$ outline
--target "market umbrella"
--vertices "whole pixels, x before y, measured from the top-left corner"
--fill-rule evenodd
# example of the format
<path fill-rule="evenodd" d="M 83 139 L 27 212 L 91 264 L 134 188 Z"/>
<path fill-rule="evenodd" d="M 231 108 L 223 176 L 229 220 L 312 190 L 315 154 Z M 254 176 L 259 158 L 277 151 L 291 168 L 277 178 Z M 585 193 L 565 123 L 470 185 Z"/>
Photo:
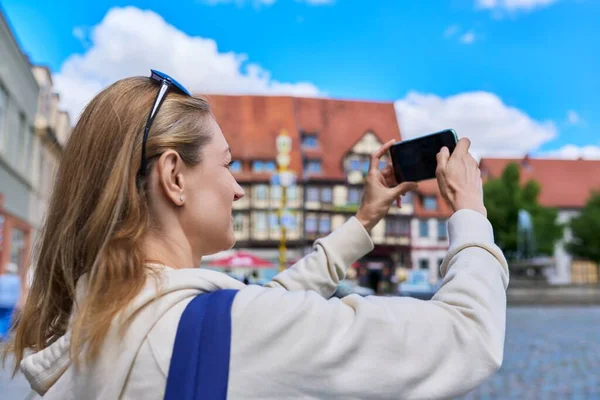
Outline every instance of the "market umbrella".
<path fill-rule="evenodd" d="M 206 265 L 209 267 L 217 267 L 222 268 L 226 267 L 235 268 L 274 268 L 275 266 L 271 261 L 257 256 L 249 252 L 239 251 L 227 256 L 213 261 L 209 261 Z"/>

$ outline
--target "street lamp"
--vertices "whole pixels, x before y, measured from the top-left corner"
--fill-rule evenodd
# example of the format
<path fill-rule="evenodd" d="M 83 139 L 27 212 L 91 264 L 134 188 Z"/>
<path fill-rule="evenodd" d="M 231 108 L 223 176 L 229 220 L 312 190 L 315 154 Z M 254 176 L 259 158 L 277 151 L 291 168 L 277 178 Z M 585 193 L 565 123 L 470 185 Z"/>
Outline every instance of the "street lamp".
<path fill-rule="evenodd" d="M 276 139 L 278 173 L 274 182 L 281 187 L 281 201 L 278 213 L 280 232 L 279 257 L 280 271 L 285 270 L 287 265 L 286 254 L 286 234 L 287 227 L 292 225 L 293 215 L 287 209 L 287 188 L 294 183 L 294 174 L 288 170 L 291 159 L 291 155 L 292 141 L 286 130 L 282 130 Z"/>

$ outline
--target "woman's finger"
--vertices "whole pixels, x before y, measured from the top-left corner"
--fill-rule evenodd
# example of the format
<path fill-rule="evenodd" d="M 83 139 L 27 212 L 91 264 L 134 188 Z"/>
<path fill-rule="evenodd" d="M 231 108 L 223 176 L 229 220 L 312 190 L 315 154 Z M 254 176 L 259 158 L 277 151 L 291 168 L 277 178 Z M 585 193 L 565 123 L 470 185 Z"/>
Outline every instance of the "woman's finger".
<path fill-rule="evenodd" d="M 439 174 L 443 171 L 444 171 L 448 162 L 450 155 L 449 150 L 447 147 L 443 147 L 440 151 L 436 156 L 437 165 L 436 170 L 436 174 L 439 179 Z"/>
<path fill-rule="evenodd" d="M 377 171 L 379 168 L 379 161 L 386 153 L 389 149 L 396 141 L 395 140 L 391 140 L 386 143 L 382 145 L 379 149 L 372 154 L 370 160 L 369 172 L 371 173 Z"/>

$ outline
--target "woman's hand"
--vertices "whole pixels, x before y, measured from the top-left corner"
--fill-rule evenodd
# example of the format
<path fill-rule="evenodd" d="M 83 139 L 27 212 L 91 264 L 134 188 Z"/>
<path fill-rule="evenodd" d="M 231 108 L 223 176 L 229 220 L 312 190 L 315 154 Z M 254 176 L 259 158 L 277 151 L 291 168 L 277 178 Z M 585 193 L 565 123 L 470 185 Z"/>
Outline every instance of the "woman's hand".
<path fill-rule="evenodd" d="M 437 155 L 437 167 L 436 174 L 440 190 L 442 195 L 448 202 L 455 212 L 461 209 L 471 209 L 476 211 L 487 217 L 487 211 L 484 205 L 481 173 L 477 162 L 469 152 L 470 143 L 469 139 L 463 138 L 458 143 L 451 157 L 448 148 L 444 147 Z"/>
<path fill-rule="evenodd" d="M 371 231 L 376 224 L 386 215 L 390 207 L 396 199 L 410 191 L 417 188 L 417 184 L 413 182 L 405 182 L 398 185 L 394 177 L 392 165 L 387 165 L 383 170 L 379 171 L 379 163 L 381 158 L 396 141 L 392 140 L 383 145 L 371 156 L 369 170 L 364 187 L 364 191 L 360 207 L 356 215 L 356 217 L 367 231 Z"/>

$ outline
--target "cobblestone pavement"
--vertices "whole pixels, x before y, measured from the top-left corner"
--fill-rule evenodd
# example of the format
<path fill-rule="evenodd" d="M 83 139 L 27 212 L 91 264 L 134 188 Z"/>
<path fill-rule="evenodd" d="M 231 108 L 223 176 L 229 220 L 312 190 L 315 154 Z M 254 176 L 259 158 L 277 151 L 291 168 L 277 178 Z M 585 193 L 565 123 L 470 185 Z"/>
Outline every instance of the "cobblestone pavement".
<path fill-rule="evenodd" d="M 539 308 L 510 308 L 508 312 L 504 362 L 500 371 L 479 387 L 461 399 L 467 400 L 482 399 L 517 399 L 521 400 L 548 399 L 600 400 L 600 307 L 580 308 L 569 307 L 559 308 Z"/>
<path fill-rule="evenodd" d="M 600 307 L 586 308 L 575 307 L 553 308 L 509 308 L 508 313 L 504 365 L 498 373 L 472 392 L 459 399 L 464 400 L 506 399 L 525 400 L 547 399 L 600 400 Z M 0 399 L 26 399 L 30 392 L 29 386 L 23 377 L 19 376 L 13 381 L 9 381 L 9 372 L 0 370 Z"/>

